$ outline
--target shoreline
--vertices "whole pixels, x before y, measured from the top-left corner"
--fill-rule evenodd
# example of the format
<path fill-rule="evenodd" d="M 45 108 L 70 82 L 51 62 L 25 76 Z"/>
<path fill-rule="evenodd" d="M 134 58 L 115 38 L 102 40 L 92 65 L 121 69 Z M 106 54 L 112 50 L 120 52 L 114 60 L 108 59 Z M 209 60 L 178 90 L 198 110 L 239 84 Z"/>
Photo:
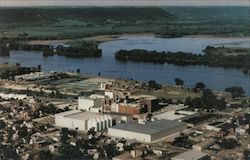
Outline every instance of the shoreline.
<path fill-rule="evenodd" d="M 27 44 L 34 45 L 47 45 L 53 43 L 66 43 L 66 44 L 70 42 L 77 41 L 91 41 L 99 43 L 99 44 L 102 43 L 110 41 L 118 40 L 120 37 L 127 36 L 150 36 L 157 37 L 157 35 L 152 33 L 135 33 L 128 34 L 130 33 L 123 33 L 125 34 L 109 35 L 101 35 L 86 37 L 78 38 L 74 39 L 70 39 L 52 40 L 31 40 L 26 42 Z"/>
<path fill-rule="evenodd" d="M 169 39 L 171 38 L 164 38 L 159 35 L 152 33 L 123 33 L 125 34 L 111 35 L 100 35 L 88 37 L 85 37 L 77 39 L 71 39 L 53 40 L 33 40 L 27 41 L 27 44 L 34 45 L 47 45 L 53 43 L 64 43 L 66 44 L 75 41 L 79 40 L 80 41 L 91 41 L 96 42 L 99 44 L 106 42 L 112 41 L 119 40 L 119 38 L 129 36 L 140 36 L 144 37 L 148 36 L 158 38 Z M 250 36 L 232 36 L 214 35 L 187 35 L 180 37 L 175 37 L 178 38 L 185 38 L 183 37 L 190 38 L 232 38 L 239 39 L 250 40 Z"/>
<path fill-rule="evenodd" d="M 189 36 L 184 36 L 182 37 L 195 38 L 230 38 L 241 39 L 245 39 L 248 40 L 246 39 L 250 40 L 250 36 L 232 36 L 218 35 L 187 35 Z"/>

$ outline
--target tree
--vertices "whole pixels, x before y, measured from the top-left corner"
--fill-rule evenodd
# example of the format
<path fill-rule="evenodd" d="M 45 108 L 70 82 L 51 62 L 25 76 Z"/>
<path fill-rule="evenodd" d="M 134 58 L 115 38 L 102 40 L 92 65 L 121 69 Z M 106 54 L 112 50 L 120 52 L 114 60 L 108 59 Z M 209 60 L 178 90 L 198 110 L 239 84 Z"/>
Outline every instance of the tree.
<path fill-rule="evenodd" d="M 19 128 L 19 132 L 18 132 L 20 137 L 23 138 L 25 138 L 28 134 L 28 128 L 25 126 Z"/>
<path fill-rule="evenodd" d="M 38 65 L 37 67 L 40 72 L 41 70 L 41 65 Z"/>
<path fill-rule="evenodd" d="M 244 150 L 244 160 L 250 160 L 250 150 Z"/>
<path fill-rule="evenodd" d="M 184 85 L 184 81 L 183 80 L 179 78 L 175 78 L 175 81 L 176 85 L 177 85 L 180 86 L 178 85 L 183 86 Z"/>
<path fill-rule="evenodd" d="M 61 141 L 61 143 L 65 145 L 68 143 L 69 136 L 67 135 L 69 135 L 69 131 L 68 128 L 62 128 L 60 134 L 61 139 L 60 137 Z"/>
<path fill-rule="evenodd" d="M 53 158 L 53 156 L 50 151 L 41 150 L 39 153 L 39 159 L 42 160 L 48 160 Z"/>
<path fill-rule="evenodd" d="M 182 134 L 181 133 L 180 137 L 175 138 L 173 142 L 172 141 L 172 145 L 176 146 L 177 147 L 191 148 L 193 144 L 192 140 L 190 140 L 188 135 Z"/>
<path fill-rule="evenodd" d="M 219 144 L 222 148 L 227 149 L 233 149 L 238 146 L 240 145 L 236 139 L 232 138 L 226 138 L 222 139 L 222 140 L 218 142 L 218 146 Z"/>
<path fill-rule="evenodd" d="M 190 97 L 186 99 L 185 103 L 191 107 L 195 108 L 199 108 L 203 110 L 206 109 L 210 111 L 215 110 L 221 110 L 225 108 L 226 107 L 226 103 L 224 98 L 219 98 L 213 93 L 211 89 L 206 89 L 201 93 L 203 93 L 201 97 L 199 99 L 199 97 L 192 99 Z"/>
<path fill-rule="evenodd" d="M 233 99 L 234 98 L 240 97 L 244 96 L 245 92 L 245 91 L 242 87 L 234 86 L 232 87 L 226 88 L 225 91 L 231 93 Z"/>
<path fill-rule="evenodd" d="M 191 106 L 190 105 L 192 104 L 192 100 L 191 97 L 187 97 L 185 100 L 185 105 Z"/>
<path fill-rule="evenodd" d="M 116 148 L 115 144 L 111 143 L 112 144 L 108 144 L 104 146 L 105 151 L 107 155 L 108 160 L 109 159 L 112 159 L 113 157 L 118 155 L 119 153 L 119 152 Z"/>
<path fill-rule="evenodd" d="M 6 127 L 6 123 L 2 120 L 0 120 L 0 130 L 4 129 Z"/>
<path fill-rule="evenodd" d="M 197 82 L 195 86 L 195 89 L 196 91 L 199 90 L 203 91 L 206 87 L 206 85 L 202 82 Z"/>
<path fill-rule="evenodd" d="M 149 81 L 148 82 L 149 88 L 152 89 L 157 89 L 155 90 L 160 89 L 161 89 L 161 85 L 157 83 L 156 82 L 156 81 L 151 80 Z"/>
<path fill-rule="evenodd" d="M 59 153 L 61 155 L 57 158 L 61 160 L 66 160 L 81 159 L 88 159 L 87 157 L 82 154 L 78 148 L 78 147 L 73 146 L 68 144 L 63 144 L 63 145 L 59 147 Z"/>
<path fill-rule="evenodd" d="M 0 144 L 0 159 L 7 159 L 12 160 L 19 159 L 21 158 L 17 155 L 16 150 L 13 146 L 5 145 Z"/>
<path fill-rule="evenodd" d="M 77 69 L 77 74 L 80 74 L 80 69 Z"/>
<path fill-rule="evenodd" d="M 94 126 L 92 129 L 91 127 L 88 131 L 88 135 L 92 135 L 93 137 L 97 134 L 96 133 Z"/>

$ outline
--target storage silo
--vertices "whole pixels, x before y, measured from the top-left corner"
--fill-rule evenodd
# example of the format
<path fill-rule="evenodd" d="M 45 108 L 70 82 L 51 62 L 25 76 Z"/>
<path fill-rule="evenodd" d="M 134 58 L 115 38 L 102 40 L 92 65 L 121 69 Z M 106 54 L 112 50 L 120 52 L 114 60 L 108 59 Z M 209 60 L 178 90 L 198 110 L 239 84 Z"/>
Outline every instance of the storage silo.
<path fill-rule="evenodd" d="M 95 128 L 95 131 L 97 131 L 97 123 L 95 119 L 91 119 L 88 121 L 88 125 L 87 129 L 90 130 L 91 128 Z"/>
<path fill-rule="evenodd" d="M 110 116 L 108 116 L 108 127 L 111 127 L 112 125 L 112 117 Z"/>
<path fill-rule="evenodd" d="M 108 117 L 106 116 L 104 116 L 105 128 L 106 130 L 109 126 Z"/>
<path fill-rule="evenodd" d="M 102 130 L 102 123 L 100 119 L 98 118 L 97 117 L 96 122 L 97 126 L 96 131 L 98 131 Z"/>

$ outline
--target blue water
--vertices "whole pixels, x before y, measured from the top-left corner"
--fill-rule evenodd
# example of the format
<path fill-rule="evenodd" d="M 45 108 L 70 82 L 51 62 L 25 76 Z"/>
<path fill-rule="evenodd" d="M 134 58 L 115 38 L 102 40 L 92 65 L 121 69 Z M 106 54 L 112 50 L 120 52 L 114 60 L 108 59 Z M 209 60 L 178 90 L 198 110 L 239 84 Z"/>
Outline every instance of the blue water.
<path fill-rule="evenodd" d="M 227 87 L 234 86 L 243 86 L 248 95 L 250 95 L 250 76 L 243 74 L 240 70 L 234 69 L 215 68 L 203 66 L 186 66 L 184 67 L 175 65 L 163 64 L 139 63 L 135 62 L 119 62 L 114 59 L 114 54 L 117 50 L 124 49 L 142 49 L 162 51 L 170 51 L 177 52 L 175 51 L 191 52 L 197 54 L 203 54 L 202 50 L 208 45 L 221 46 L 221 45 L 235 47 L 250 47 L 250 42 L 248 38 L 192 38 L 188 37 L 176 38 L 156 38 L 152 36 L 124 36 L 116 40 L 103 43 L 99 46 L 103 51 L 103 56 L 100 58 L 66 58 L 61 56 L 43 57 L 41 52 L 12 51 L 10 57 L 0 57 L 0 63 L 8 62 L 11 63 L 20 63 L 25 66 L 33 66 L 42 65 L 42 69 L 45 71 L 58 70 L 75 70 L 80 68 L 82 73 L 97 74 L 101 72 L 102 75 L 114 77 L 130 78 L 143 81 L 154 80 L 163 84 L 174 84 L 174 79 L 178 77 L 184 80 L 186 85 L 190 86 L 195 84 L 198 81 L 202 81 L 210 88 L 216 90 L 223 90 Z"/>

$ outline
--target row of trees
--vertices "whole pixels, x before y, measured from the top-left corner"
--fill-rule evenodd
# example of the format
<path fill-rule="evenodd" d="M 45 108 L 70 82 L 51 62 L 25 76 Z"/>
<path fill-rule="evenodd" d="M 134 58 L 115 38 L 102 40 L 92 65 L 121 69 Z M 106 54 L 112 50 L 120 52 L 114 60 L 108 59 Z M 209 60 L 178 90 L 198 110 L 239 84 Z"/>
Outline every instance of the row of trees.
<path fill-rule="evenodd" d="M 234 98 L 235 98 L 244 96 L 245 92 L 245 90 L 241 87 L 237 86 L 233 86 L 233 87 L 226 88 L 225 91 L 231 93 L 233 99 Z"/>
<path fill-rule="evenodd" d="M 203 54 L 205 55 L 180 52 L 160 52 L 154 51 L 140 50 L 137 49 L 133 50 L 120 50 L 116 52 L 115 57 L 117 60 L 124 61 L 131 61 L 146 62 L 163 64 L 166 63 L 178 65 L 200 65 L 215 66 L 229 68 L 235 68 L 250 69 L 250 55 L 247 54 L 243 55 L 229 55 L 217 54 L 207 53 Z"/>
<path fill-rule="evenodd" d="M 201 82 L 197 82 L 192 89 L 195 92 L 203 92 L 203 96 L 207 98 L 209 97 L 213 99 L 217 97 L 213 94 L 212 90 L 208 89 L 207 88 L 205 83 Z M 245 91 L 242 87 L 238 86 L 233 86 L 231 87 L 225 88 L 225 92 L 226 92 L 230 93 L 233 99 L 243 97 L 245 93 Z M 155 82 L 157 81 L 150 80 L 149 82 L 148 80 L 148 85 L 149 89 L 153 89 L 157 90 L 162 88 L 162 85 L 161 85 Z M 178 86 L 183 86 L 185 81 L 179 78 L 175 78 L 175 84 Z M 198 103 L 197 100 L 199 99 L 195 99 L 196 102 L 194 103 Z M 211 103 L 213 102 L 212 100 Z"/>
<path fill-rule="evenodd" d="M 0 78 L 3 79 L 9 79 L 13 80 L 16 75 L 28 74 L 30 73 L 39 71 L 39 68 L 31 67 L 18 67 L 14 69 L 7 69 L 1 72 L 0 74 Z"/>
<path fill-rule="evenodd" d="M 83 42 L 78 46 L 74 46 L 66 47 L 62 45 L 57 46 L 45 45 L 33 44 L 35 45 L 27 44 L 23 43 L 16 40 L 11 40 L 7 39 L 9 40 L 0 40 L 0 55 L 3 56 L 9 56 L 9 51 L 11 50 L 15 50 L 38 51 L 42 51 L 44 56 L 48 56 L 59 55 L 69 57 L 101 57 L 102 55 L 102 50 L 98 48 L 97 44 L 96 43 L 88 42 Z"/>
<path fill-rule="evenodd" d="M 233 99 L 243 97 L 245 93 L 245 91 L 242 87 L 238 86 L 233 86 L 231 87 L 225 88 L 225 90 L 223 91 L 230 93 Z M 198 82 L 194 85 L 196 86 L 193 88 L 195 92 L 202 91 L 204 91 L 206 89 L 206 85 L 202 82 Z M 175 84 L 178 86 L 182 86 L 184 85 L 184 81 L 183 80 L 179 78 L 175 78 Z"/>
<path fill-rule="evenodd" d="M 112 158 L 120 153 L 117 149 L 116 144 L 114 143 L 104 144 L 103 146 L 99 146 L 98 143 L 101 137 L 96 136 L 96 132 L 95 132 L 94 128 L 90 129 L 87 134 L 89 138 L 87 139 L 83 138 L 79 138 L 77 131 L 72 131 L 67 128 L 62 128 L 60 133 L 60 137 L 61 145 L 58 151 L 58 155 L 55 155 L 47 154 L 52 160 L 52 157 L 56 159 L 93 159 L 93 157 L 89 155 L 88 154 L 87 150 L 90 149 L 97 149 L 99 156 L 100 159 L 112 159 Z M 69 137 L 73 137 L 73 139 L 77 139 L 76 141 L 76 145 L 72 146 L 69 142 L 71 138 Z"/>
<path fill-rule="evenodd" d="M 192 99 L 193 98 L 188 97 L 185 102 L 187 106 L 188 105 L 192 108 L 198 108 L 202 110 L 222 110 L 226 108 L 226 102 L 224 98 L 219 98 L 211 91 L 213 90 L 208 89 L 204 89 L 201 97 L 197 97 Z"/>
<path fill-rule="evenodd" d="M 59 55 L 69 57 L 101 57 L 102 55 L 102 51 L 96 47 L 87 48 L 83 46 L 79 47 L 68 47 L 58 46 L 55 50 L 52 48 L 47 48 L 44 50 L 43 51 L 43 55 L 46 56 L 52 56 L 56 54 Z"/>

